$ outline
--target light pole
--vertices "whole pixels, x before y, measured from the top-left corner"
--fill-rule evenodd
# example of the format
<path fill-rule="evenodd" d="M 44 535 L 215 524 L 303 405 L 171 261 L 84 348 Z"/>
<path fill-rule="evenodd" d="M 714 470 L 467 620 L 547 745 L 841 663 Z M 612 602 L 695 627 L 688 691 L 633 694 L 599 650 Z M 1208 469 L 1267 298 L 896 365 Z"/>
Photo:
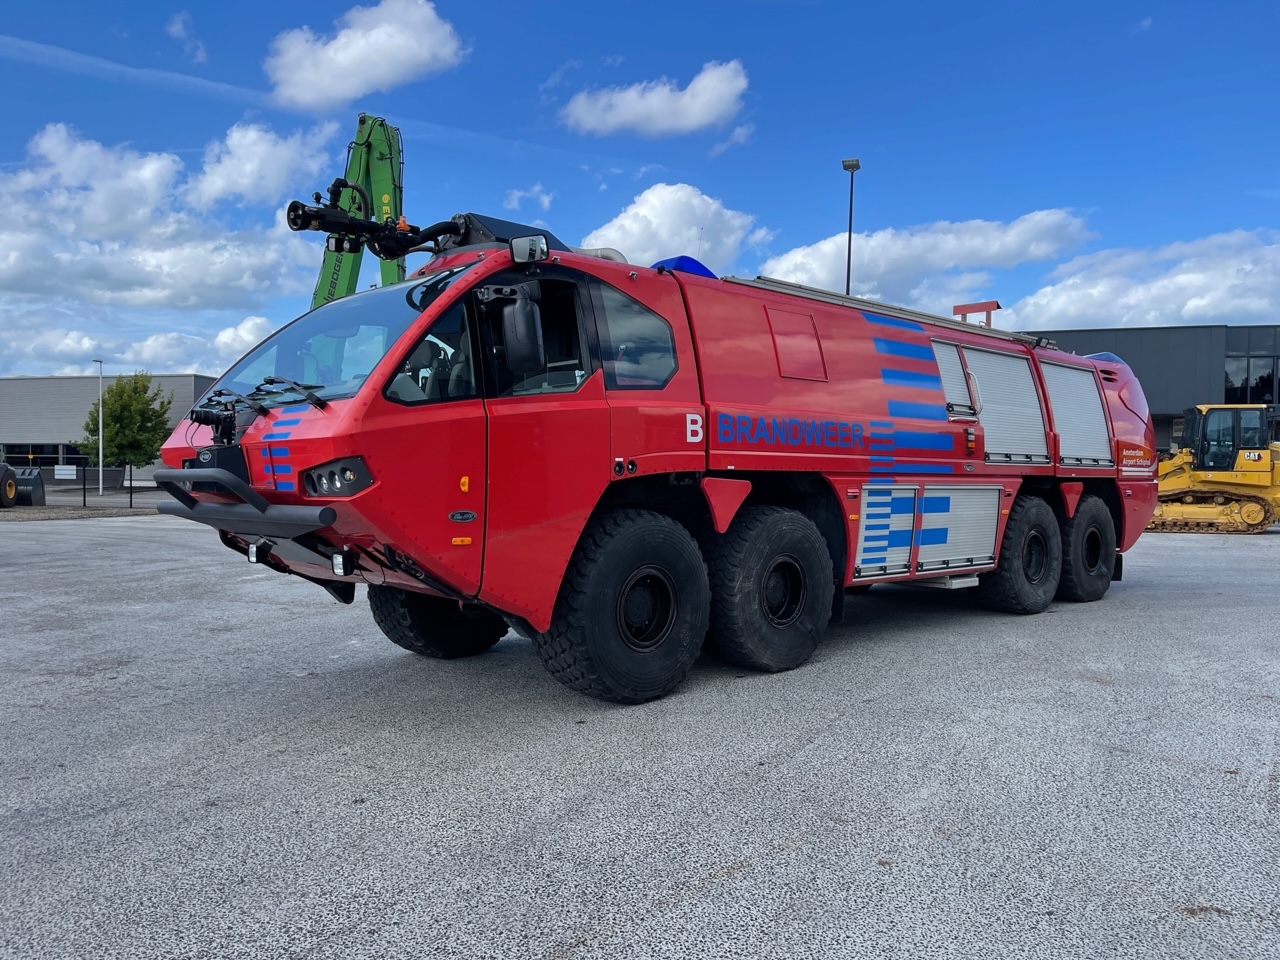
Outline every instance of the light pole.
<path fill-rule="evenodd" d="M 853 223 L 854 185 L 854 175 L 861 165 L 858 158 L 842 160 L 842 168 L 850 173 L 849 213 L 848 220 L 848 234 L 846 268 L 846 284 L 845 295 L 850 296 L 852 235 Z"/>
<path fill-rule="evenodd" d="M 92 362 L 99 364 L 99 398 L 98 421 L 98 495 L 103 497 L 103 373 L 103 360 L 94 358 Z"/>

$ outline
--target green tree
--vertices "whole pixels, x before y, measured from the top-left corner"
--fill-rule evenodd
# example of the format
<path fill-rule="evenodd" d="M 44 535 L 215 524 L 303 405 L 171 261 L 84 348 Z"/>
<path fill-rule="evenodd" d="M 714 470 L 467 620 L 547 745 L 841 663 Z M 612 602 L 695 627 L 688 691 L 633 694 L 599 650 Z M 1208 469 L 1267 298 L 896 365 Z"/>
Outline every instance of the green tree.
<path fill-rule="evenodd" d="M 170 431 L 168 420 L 173 396 L 163 396 L 160 387 L 152 388 L 152 377 L 139 371 L 129 375 L 118 376 L 103 392 L 103 461 L 106 466 L 145 466 L 158 459 L 160 448 Z M 98 401 L 92 404 L 84 427 L 86 437 L 76 443 L 82 453 L 87 454 L 92 465 L 97 465 L 98 437 Z"/>

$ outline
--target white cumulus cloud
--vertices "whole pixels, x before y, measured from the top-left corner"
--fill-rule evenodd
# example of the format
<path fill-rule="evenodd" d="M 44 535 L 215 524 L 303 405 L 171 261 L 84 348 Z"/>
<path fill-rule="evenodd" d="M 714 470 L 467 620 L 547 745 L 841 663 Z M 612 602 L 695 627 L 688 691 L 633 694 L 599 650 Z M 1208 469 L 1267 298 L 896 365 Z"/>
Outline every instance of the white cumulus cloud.
<path fill-rule="evenodd" d="M 519 210 L 523 199 L 530 199 L 539 205 L 543 211 L 549 210 L 554 194 L 548 192 L 543 189 L 542 185 L 539 181 L 526 190 L 511 189 L 507 191 L 503 204 L 504 208 L 511 210 Z"/>
<path fill-rule="evenodd" d="M 1051 275 L 1054 281 L 1016 303 L 1007 313 L 1005 324 L 1023 329 L 1048 329 L 1217 323 L 1275 322 L 1280 313 L 1280 230 L 1234 231 L 1143 250 L 1113 249 L 1078 257 L 1056 268 Z"/>
<path fill-rule="evenodd" d="M 27 142 L 27 158 L 11 170 L 0 171 L 0 207 L 10 212 L 0 227 L 0 374 L 53 372 L 101 356 L 118 363 L 141 362 L 155 369 L 220 369 L 226 361 L 217 337 L 230 312 L 244 313 L 284 296 L 303 296 L 312 290 L 323 249 L 318 240 L 288 231 L 279 207 L 262 224 L 231 228 L 188 204 L 182 160 L 168 152 L 147 153 L 82 138 L 66 125 L 49 124 Z"/>
<path fill-rule="evenodd" d="M 267 318 L 259 316 L 249 316 L 237 325 L 220 330 L 213 338 L 213 345 L 218 354 L 230 361 L 236 360 L 271 333 L 275 326 Z"/>
<path fill-rule="evenodd" d="M 691 185 L 659 183 L 645 190 L 611 221 L 588 235 L 582 242 L 583 247 L 613 247 L 623 253 L 632 263 L 647 264 L 676 255 L 695 256 L 715 272 L 722 273 L 732 268 L 745 247 L 755 247 L 769 240 L 768 230 L 756 226 L 753 215 L 727 208 L 720 200 L 707 196 Z"/>
<path fill-rule="evenodd" d="M 901 230 L 891 228 L 853 236 L 851 293 L 918 307 L 949 315 L 952 304 L 987 286 L 990 271 L 1059 257 L 1091 236 L 1083 220 L 1065 210 L 1049 209 L 1026 214 L 1010 222 L 975 220 L 956 222 L 942 221 Z M 797 247 L 764 263 L 759 270 L 766 275 L 821 288 L 844 291 L 848 236 L 842 232 L 806 246 Z"/>
<path fill-rule="evenodd" d="M 726 63 L 708 62 L 683 91 L 674 80 L 667 78 L 597 91 L 583 91 L 575 94 L 561 112 L 561 120 L 576 132 L 601 135 L 630 130 L 648 136 L 684 134 L 722 125 L 732 119 L 742 108 L 742 96 L 748 85 L 747 73 L 739 60 Z"/>
<path fill-rule="evenodd" d="M 319 36 L 306 26 L 280 33 L 272 42 L 263 68 L 273 85 L 273 96 L 280 105 L 310 111 L 325 111 L 341 107 L 370 92 L 384 92 L 428 74 L 457 65 L 467 53 L 452 25 L 438 14 L 433 3 L 422 0 L 382 0 L 375 7 L 354 6 L 337 21 L 337 31 L 332 35 Z"/>
<path fill-rule="evenodd" d="M 210 144 L 205 151 L 203 170 L 186 185 L 187 200 L 198 209 L 207 209 L 219 200 L 236 196 L 248 201 L 278 202 L 300 177 L 314 178 L 332 166 L 333 158 L 326 148 L 338 130 L 338 125 L 330 120 L 307 131 L 295 131 L 287 137 L 279 136 L 263 125 L 240 123 L 230 128 L 223 139 Z"/>
<path fill-rule="evenodd" d="M 184 51 L 191 60 L 196 63 L 203 63 L 207 61 L 207 51 L 202 41 L 194 35 L 192 27 L 192 18 L 188 12 L 183 11 L 174 15 L 166 24 L 166 33 L 172 38 L 183 41 Z"/>
<path fill-rule="evenodd" d="M 753 124 L 744 124 L 734 128 L 729 137 L 715 145 L 710 152 L 710 156 L 714 157 L 719 155 L 731 147 L 746 144 L 754 133 L 755 128 Z"/>

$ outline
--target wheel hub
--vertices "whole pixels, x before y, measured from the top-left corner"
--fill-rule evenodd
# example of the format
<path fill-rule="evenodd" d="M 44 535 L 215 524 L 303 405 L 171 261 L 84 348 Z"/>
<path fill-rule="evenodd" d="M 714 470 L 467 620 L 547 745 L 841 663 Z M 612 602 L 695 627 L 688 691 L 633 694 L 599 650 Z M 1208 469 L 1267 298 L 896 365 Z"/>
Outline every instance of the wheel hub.
<path fill-rule="evenodd" d="M 1048 548 L 1043 536 L 1037 531 L 1032 531 L 1025 541 L 1022 553 L 1023 570 L 1028 583 L 1039 583 L 1044 577 L 1047 571 L 1048 563 Z"/>
<path fill-rule="evenodd" d="M 1102 563 L 1102 537 L 1100 531 L 1095 527 L 1091 527 L 1086 533 L 1083 540 L 1083 560 L 1086 571 L 1092 574 L 1098 572 Z"/>
<path fill-rule="evenodd" d="M 678 594 L 673 579 L 667 571 L 659 567 L 649 565 L 637 570 L 628 578 L 618 596 L 617 609 L 617 626 L 623 641 L 634 650 L 649 650 L 663 642 L 669 634 L 676 619 Z"/>
<path fill-rule="evenodd" d="M 762 610 L 768 622 L 778 628 L 788 627 L 798 620 L 803 610 L 807 589 L 804 572 L 797 559 L 789 554 L 774 558 L 765 571 L 760 592 Z"/>

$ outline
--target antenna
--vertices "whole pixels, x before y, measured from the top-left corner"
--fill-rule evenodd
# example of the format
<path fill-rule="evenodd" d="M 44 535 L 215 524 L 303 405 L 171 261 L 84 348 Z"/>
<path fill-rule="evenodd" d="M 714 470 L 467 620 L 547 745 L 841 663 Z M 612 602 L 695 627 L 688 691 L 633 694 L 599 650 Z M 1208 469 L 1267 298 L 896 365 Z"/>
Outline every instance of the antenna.
<path fill-rule="evenodd" d="M 701 246 L 703 237 L 704 227 L 699 227 L 699 237 L 696 257 L 700 259 L 701 253 Z"/>

